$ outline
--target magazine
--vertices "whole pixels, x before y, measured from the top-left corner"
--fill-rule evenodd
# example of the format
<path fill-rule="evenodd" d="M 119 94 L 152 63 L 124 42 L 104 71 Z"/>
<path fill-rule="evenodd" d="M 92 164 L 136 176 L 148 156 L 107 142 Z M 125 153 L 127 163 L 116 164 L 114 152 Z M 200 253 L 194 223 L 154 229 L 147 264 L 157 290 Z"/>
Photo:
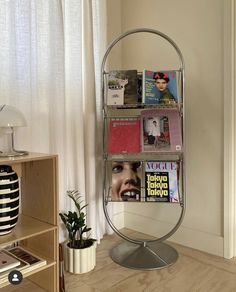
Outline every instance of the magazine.
<path fill-rule="evenodd" d="M 179 94 L 179 80 L 178 82 L 179 76 L 178 71 L 157 71 L 143 70 L 143 104 L 158 104 L 162 106 L 173 107 L 178 103 L 180 99 Z"/>
<path fill-rule="evenodd" d="M 109 72 L 108 75 L 107 101 L 107 105 L 117 105 L 132 104 L 136 104 L 139 102 L 138 99 L 138 77 L 137 70 L 115 70 Z"/>
<path fill-rule="evenodd" d="M 112 154 L 113 153 L 139 153 L 140 151 L 140 118 L 113 118 L 109 120 L 108 139 L 108 153 Z"/>
<path fill-rule="evenodd" d="M 146 161 L 145 164 L 145 200 L 149 202 L 171 202 L 175 203 L 179 202 L 178 181 L 178 162 L 170 161 L 163 162 L 161 161 Z"/>
<path fill-rule="evenodd" d="M 142 171 L 143 173 L 142 166 L 142 162 L 138 161 L 125 161 L 119 160 L 121 161 L 109 161 L 109 172 L 108 176 L 109 182 L 109 192 L 108 190 L 109 195 L 108 200 L 110 201 L 123 202 L 121 201 L 132 202 L 137 202 L 141 201 L 141 191 Z"/>
<path fill-rule="evenodd" d="M 182 146 L 181 118 L 177 109 L 155 109 L 153 110 L 141 110 L 141 147 L 143 152 L 179 152 L 183 151 Z"/>

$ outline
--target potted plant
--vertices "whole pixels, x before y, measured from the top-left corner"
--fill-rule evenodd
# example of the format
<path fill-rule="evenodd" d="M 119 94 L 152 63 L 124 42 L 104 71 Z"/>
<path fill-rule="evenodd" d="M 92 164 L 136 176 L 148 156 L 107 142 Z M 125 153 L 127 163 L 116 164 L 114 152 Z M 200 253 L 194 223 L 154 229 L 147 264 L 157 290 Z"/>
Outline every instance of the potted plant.
<path fill-rule="evenodd" d="M 88 204 L 82 205 L 81 197 L 78 191 L 67 191 L 68 198 L 71 198 L 75 205 L 76 209 L 74 212 L 68 211 L 68 213 L 59 213 L 60 217 L 64 224 L 68 232 L 69 238 L 65 246 L 66 259 L 65 260 L 66 266 L 66 270 L 70 272 L 75 274 L 84 273 L 91 271 L 95 267 L 96 261 L 96 240 L 89 237 L 91 236 L 87 233 L 92 229 L 86 226 L 86 216 L 84 210 Z"/>

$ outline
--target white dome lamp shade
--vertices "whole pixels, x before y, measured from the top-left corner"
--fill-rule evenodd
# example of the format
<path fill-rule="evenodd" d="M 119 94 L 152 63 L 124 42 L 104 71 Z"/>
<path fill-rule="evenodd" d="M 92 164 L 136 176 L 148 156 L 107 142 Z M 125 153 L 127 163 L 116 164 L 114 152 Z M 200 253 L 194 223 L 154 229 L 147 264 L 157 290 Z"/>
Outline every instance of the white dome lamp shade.
<path fill-rule="evenodd" d="M 11 140 L 9 144 L 9 149 L 6 151 L 0 151 L 0 157 L 11 157 L 24 155 L 28 154 L 28 151 L 16 150 L 14 146 L 14 127 L 19 127 L 28 125 L 27 124 L 24 115 L 16 108 L 12 106 L 8 105 L 0 105 L 0 128 L 3 128 L 4 132 L 10 135 L 11 136 Z"/>

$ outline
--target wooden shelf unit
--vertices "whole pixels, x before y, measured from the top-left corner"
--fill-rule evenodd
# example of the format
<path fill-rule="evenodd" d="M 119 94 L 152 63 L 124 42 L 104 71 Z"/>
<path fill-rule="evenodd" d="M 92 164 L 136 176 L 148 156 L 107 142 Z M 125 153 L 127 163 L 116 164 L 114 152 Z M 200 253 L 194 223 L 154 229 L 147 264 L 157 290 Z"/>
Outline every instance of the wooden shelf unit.
<path fill-rule="evenodd" d="M 28 155 L 14 158 L 0 158 L 0 165 L 11 165 L 20 178 L 21 191 L 20 202 L 20 213 L 17 224 L 10 234 L 0 236 L 0 249 L 6 246 L 17 242 L 20 245 L 42 258 L 46 259 L 47 265 L 27 273 L 22 272 L 24 278 L 22 282 L 19 286 L 20 290 L 26 280 L 33 283 L 44 291 L 55 292 L 59 291 L 59 270 L 58 247 L 58 187 L 57 183 L 58 163 L 57 155 L 53 155 L 34 153 Z M 0 286 L 1 288 L 11 283 L 7 282 Z M 18 291 L 15 285 L 14 291 Z M 9 291 L 12 291 L 9 285 Z"/>

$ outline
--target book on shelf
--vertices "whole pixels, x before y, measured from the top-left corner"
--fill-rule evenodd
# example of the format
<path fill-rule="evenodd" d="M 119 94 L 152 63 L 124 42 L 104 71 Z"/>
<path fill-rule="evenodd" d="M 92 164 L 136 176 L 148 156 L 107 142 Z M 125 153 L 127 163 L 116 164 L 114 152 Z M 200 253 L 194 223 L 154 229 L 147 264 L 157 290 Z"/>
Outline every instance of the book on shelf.
<path fill-rule="evenodd" d="M 0 253 L 0 274 L 13 268 L 15 268 L 20 265 L 20 261 L 6 252 L 5 250 L 1 250 Z"/>
<path fill-rule="evenodd" d="M 46 260 L 36 255 L 30 251 L 27 250 L 21 246 L 16 246 L 18 247 L 14 247 L 7 250 L 8 252 L 9 253 L 13 255 L 20 260 L 25 262 L 28 264 L 24 270 L 27 271 L 27 272 L 43 266 L 47 264 Z"/>
<path fill-rule="evenodd" d="M 143 173 L 142 166 L 142 162 L 138 161 L 123 161 L 109 161 L 109 171 L 108 176 L 109 186 L 109 190 L 108 194 L 109 194 L 108 200 L 115 202 L 137 202 L 141 201 L 141 191 L 142 171 Z"/>
<path fill-rule="evenodd" d="M 109 71 L 108 75 L 108 79 L 107 84 L 108 82 L 107 91 L 107 105 L 115 105 L 134 104 L 141 103 L 142 99 L 141 100 L 141 96 L 138 95 L 138 75 L 137 70 L 112 70 L 114 71 Z"/>
<path fill-rule="evenodd" d="M 154 109 L 150 110 L 141 110 L 141 148 L 143 152 L 182 152 L 182 140 L 181 121 L 180 112 L 176 109 Z"/>
<path fill-rule="evenodd" d="M 175 70 L 159 71 L 154 71 L 143 69 L 143 83 L 142 87 L 143 103 L 146 104 L 158 104 L 161 106 L 175 107 L 180 100 L 180 76 L 179 72 Z"/>
<path fill-rule="evenodd" d="M 144 163 L 145 171 L 145 201 L 150 202 L 170 202 L 175 203 L 179 202 L 178 179 L 178 162 L 172 161 L 147 161 Z"/>
<path fill-rule="evenodd" d="M 140 151 L 140 118 L 132 117 L 128 118 L 112 118 L 109 120 L 108 131 L 108 153 L 112 154 L 117 153 L 139 153 Z"/>

